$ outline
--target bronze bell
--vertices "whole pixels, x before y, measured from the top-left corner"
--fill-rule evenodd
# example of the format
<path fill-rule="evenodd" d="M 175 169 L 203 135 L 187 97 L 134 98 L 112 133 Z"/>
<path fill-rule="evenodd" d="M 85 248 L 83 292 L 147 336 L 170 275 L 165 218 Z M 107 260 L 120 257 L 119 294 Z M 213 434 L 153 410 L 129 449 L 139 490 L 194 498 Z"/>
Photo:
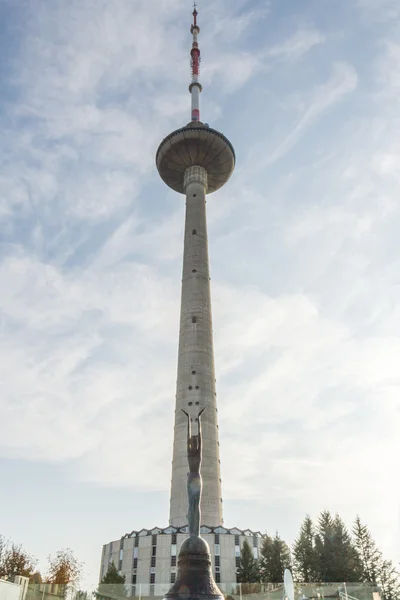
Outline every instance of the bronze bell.
<path fill-rule="evenodd" d="M 179 553 L 177 579 L 169 591 L 165 596 L 165 599 L 176 600 L 209 600 L 225 600 L 223 595 L 217 586 L 214 580 L 211 567 L 211 557 L 208 544 L 204 539 L 199 536 L 190 536 L 183 542 Z"/>

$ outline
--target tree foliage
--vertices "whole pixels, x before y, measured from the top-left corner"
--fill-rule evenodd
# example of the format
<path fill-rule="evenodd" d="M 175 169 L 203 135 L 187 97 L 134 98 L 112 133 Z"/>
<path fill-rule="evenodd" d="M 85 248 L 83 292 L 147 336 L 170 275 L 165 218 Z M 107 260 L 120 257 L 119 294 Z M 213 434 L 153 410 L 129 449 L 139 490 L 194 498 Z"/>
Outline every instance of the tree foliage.
<path fill-rule="evenodd" d="M 240 560 L 237 572 L 237 581 L 240 583 L 256 583 L 259 581 L 260 577 L 258 561 L 254 557 L 253 550 L 250 546 L 247 540 L 245 540 L 242 547 L 240 556 Z"/>
<path fill-rule="evenodd" d="M 98 591 L 94 593 L 97 600 L 106 600 L 110 598 L 125 598 L 127 595 L 127 591 L 125 585 L 125 575 L 120 575 L 113 561 L 111 562 L 106 573 L 102 579 L 99 585 Z"/>
<path fill-rule="evenodd" d="M 37 560 L 27 553 L 21 545 L 17 545 L 8 541 L 2 536 L 0 536 L 0 577 L 9 579 L 10 581 L 14 580 L 15 576 L 19 575 L 30 578 L 34 573 Z"/>
<path fill-rule="evenodd" d="M 378 549 L 367 526 L 362 524 L 359 516 L 357 516 L 352 530 L 353 534 L 355 548 L 358 554 L 360 563 L 360 580 L 367 583 L 374 583 L 377 581 L 378 577 L 379 566 L 382 560 L 381 552 Z"/>
<path fill-rule="evenodd" d="M 324 582 L 355 581 L 360 581 L 361 570 L 361 566 L 357 551 L 348 531 L 338 514 L 333 518 L 329 511 L 323 511 L 320 516 L 318 521 L 317 532 L 315 538 L 315 544 L 317 555 L 317 564 L 316 575 L 318 580 Z"/>
<path fill-rule="evenodd" d="M 47 581 L 51 583 L 64 585 L 71 584 L 75 586 L 79 583 L 82 573 L 83 564 L 78 561 L 71 550 L 67 548 L 57 552 L 54 558 L 49 557 L 49 565 Z"/>
<path fill-rule="evenodd" d="M 301 526 L 299 534 L 293 545 L 293 563 L 295 575 L 299 582 L 313 582 L 318 580 L 318 556 L 315 543 L 315 529 L 312 521 L 309 515 L 306 516 Z"/>
<path fill-rule="evenodd" d="M 291 567 L 291 557 L 290 550 L 286 543 L 282 540 L 277 532 L 274 538 L 266 535 L 263 540 L 260 553 L 260 572 L 261 580 L 265 583 L 278 583 L 283 581 L 284 570 Z"/>
<path fill-rule="evenodd" d="M 382 592 L 383 598 L 385 600 L 400 600 L 400 580 L 398 571 L 390 560 L 384 560 L 382 559 L 379 564 L 377 570 L 377 580 Z"/>

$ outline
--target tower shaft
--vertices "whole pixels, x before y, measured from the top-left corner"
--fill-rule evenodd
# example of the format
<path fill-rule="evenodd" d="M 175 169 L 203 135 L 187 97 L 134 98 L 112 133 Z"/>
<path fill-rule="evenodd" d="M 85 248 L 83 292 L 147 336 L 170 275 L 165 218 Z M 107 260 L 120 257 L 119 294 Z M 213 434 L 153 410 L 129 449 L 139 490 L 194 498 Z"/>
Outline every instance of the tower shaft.
<path fill-rule="evenodd" d="M 184 189 L 186 196 L 186 210 L 180 324 L 176 400 L 170 510 L 170 525 L 181 526 L 187 524 L 187 494 L 186 487 L 187 465 L 186 439 L 187 431 L 187 421 L 182 408 L 192 417 L 194 429 L 197 415 L 202 408 L 207 407 L 202 418 L 203 436 L 203 458 L 202 465 L 203 491 L 201 505 L 201 522 L 211 526 L 216 526 L 222 524 L 222 507 L 217 410 L 216 399 L 210 284 L 206 214 L 207 172 L 203 167 L 193 166 L 186 169 L 184 176 Z"/>

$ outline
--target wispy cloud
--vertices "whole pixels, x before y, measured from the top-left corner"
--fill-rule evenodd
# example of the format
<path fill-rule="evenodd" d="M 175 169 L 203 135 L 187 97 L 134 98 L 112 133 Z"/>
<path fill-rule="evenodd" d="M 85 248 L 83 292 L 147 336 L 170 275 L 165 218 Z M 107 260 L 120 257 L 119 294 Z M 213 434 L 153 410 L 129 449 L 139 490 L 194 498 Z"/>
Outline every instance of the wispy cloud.
<path fill-rule="evenodd" d="M 357 76 L 354 68 L 350 65 L 343 63 L 338 63 L 333 66 L 333 75 L 326 83 L 317 87 L 314 92 L 309 105 L 305 110 L 302 116 L 293 129 L 270 155 L 265 159 L 265 164 L 272 163 L 281 158 L 294 147 L 307 129 L 317 120 L 320 115 L 343 98 L 345 96 L 356 89 L 357 83 Z"/>
<path fill-rule="evenodd" d="M 385 547 L 397 552 L 390 535 L 400 491 L 392 476 L 398 454 L 400 315 L 398 307 L 399 145 L 396 119 L 398 46 L 390 26 L 367 39 L 353 22 L 352 37 L 370 44 L 371 63 L 360 69 L 341 22 L 326 32 L 316 15 L 305 15 L 303 22 L 319 24 L 293 30 L 292 20 L 270 5 L 267 11 L 238 1 L 228 8 L 222 0 L 206 10 L 201 24 L 204 53 L 204 114 L 235 141 L 239 167 L 227 186 L 208 202 L 223 482 L 228 507 L 248 499 L 252 510 L 232 512 L 232 521 L 258 520 L 255 528 L 286 527 L 288 513 L 316 511 L 328 505 L 349 519 L 361 512 Z M 139 490 L 168 491 L 178 328 L 184 200 L 163 187 L 155 172 L 154 154 L 161 137 L 188 120 L 188 17 L 184 2 L 123 1 L 115 5 L 73 1 L 67 3 L 35 2 L 17 17 L 21 38 L 4 71 L 0 189 L 1 246 L 0 347 L 1 405 L 0 456 L 53 463 L 65 469 L 73 481 Z M 136 445 L 141 460 L 123 460 Z M 273 45 L 264 33 L 269 26 L 276 33 Z M 381 494 L 391 480 L 391 494 Z"/>
<path fill-rule="evenodd" d="M 320 31 L 311 28 L 298 30 L 294 35 L 280 44 L 278 44 L 267 50 L 266 55 L 276 59 L 290 61 L 297 60 L 312 49 L 314 47 L 325 42 L 326 38 Z"/>

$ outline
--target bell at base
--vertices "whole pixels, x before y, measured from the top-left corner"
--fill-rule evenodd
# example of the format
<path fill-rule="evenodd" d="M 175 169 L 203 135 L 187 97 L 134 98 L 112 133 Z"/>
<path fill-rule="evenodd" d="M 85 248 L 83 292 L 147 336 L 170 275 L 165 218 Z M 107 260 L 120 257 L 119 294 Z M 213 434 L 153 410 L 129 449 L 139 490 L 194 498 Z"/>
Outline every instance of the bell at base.
<path fill-rule="evenodd" d="M 224 600 L 224 596 L 217 586 L 214 580 L 211 567 L 211 556 L 209 552 L 208 544 L 200 536 L 191 536 L 183 542 L 179 553 L 177 579 L 169 591 L 165 596 L 165 599 L 172 600 Z"/>

